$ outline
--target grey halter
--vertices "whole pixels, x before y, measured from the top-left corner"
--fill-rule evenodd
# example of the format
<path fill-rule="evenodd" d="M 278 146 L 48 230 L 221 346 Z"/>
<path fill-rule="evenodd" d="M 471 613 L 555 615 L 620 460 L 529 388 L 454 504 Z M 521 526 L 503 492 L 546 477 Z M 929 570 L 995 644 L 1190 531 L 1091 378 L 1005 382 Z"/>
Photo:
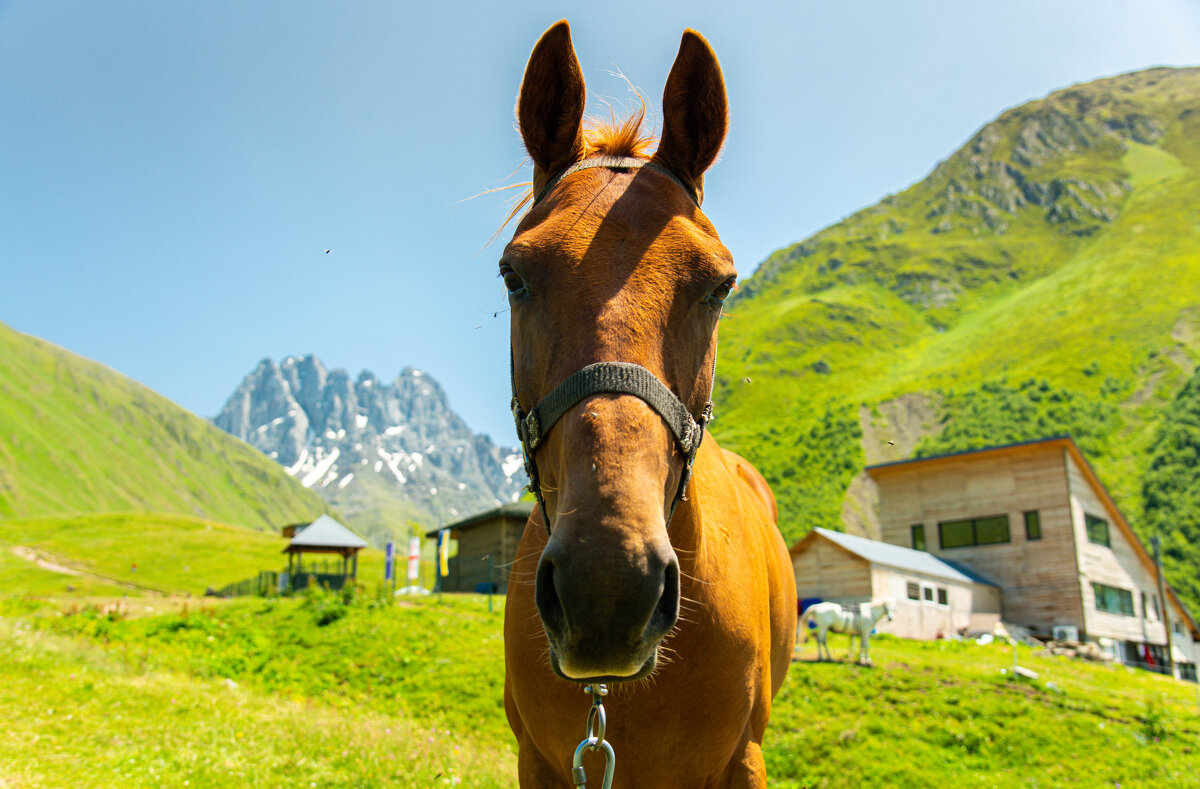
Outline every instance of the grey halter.
<path fill-rule="evenodd" d="M 696 454 L 713 411 L 711 393 L 701 414 L 695 418 L 680 399 L 649 370 L 639 365 L 625 362 L 599 362 L 584 367 L 566 378 L 528 412 L 522 410 L 517 393 L 515 369 L 510 347 L 511 406 L 530 489 L 536 496 L 546 531 L 550 534 L 550 525 L 535 461 L 536 450 L 558 420 L 584 399 L 599 394 L 634 395 L 651 407 L 663 420 L 671 431 L 685 458 L 685 466 L 667 518 L 668 527 L 679 501 L 686 500 L 686 491 Z M 534 199 L 534 206 L 564 178 L 581 170 L 600 167 L 619 170 L 649 169 L 667 176 L 684 190 L 698 206 L 697 193 L 666 168 L 649 161 L 629 157 L 601 156 L 584 160 L 568 168 L 551 180 Z"/>

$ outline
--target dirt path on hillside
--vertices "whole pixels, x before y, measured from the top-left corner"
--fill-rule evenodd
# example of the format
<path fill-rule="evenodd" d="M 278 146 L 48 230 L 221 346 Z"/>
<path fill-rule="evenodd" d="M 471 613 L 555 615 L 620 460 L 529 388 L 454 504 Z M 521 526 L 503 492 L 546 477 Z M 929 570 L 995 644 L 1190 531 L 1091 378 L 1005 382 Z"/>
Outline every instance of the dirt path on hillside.
<path fill-rule="evenodd" d="M 168 596 L 163 591 L 122 580 L 66 566 L 55 561 L 52 556 L 36 549 L 25 546 L 12 546 L 12 553 L 22 559 L 35 563 L 41 568 L 48 571 L 76 577 L 89 578 L 125 588 L 133 589 L 157 596 Z"/>

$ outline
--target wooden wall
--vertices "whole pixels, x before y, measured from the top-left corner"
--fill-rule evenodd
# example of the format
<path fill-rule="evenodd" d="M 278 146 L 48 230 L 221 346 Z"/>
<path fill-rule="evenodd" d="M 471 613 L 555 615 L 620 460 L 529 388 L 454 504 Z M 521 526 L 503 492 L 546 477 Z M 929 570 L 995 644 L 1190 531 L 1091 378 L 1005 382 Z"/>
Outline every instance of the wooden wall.
<path fill-rule="evenodd" d="M 973 454 L 876 470 L 873 474 L 879 487 L 880 516 L 883 541 L 912 548 L 910 526 L 923 523 L 927 550 L 932 554 L 967 565 L 1002 588 L 1004 620 L 1048 636 L 1055 624 L 1073 624 L 1083 629 L 1084 617 L 1075 551 L 1076 532 L 1072 518 L 1064 450 L 1060 444 L 1034 445 L 993 452 Z M 1006 514 L 1011 538 L 1010 543 L 940 549 L 938 522 Z M 1043 538 L 1032 542 L 1025 538 L 1024 512 L 1038 510 Z"/>
<path fill-rule="evenodd" d="M 443 587 L 446 591 L 473 592 L 478 584 L 485 584 L 489 581 L 487 556 L 492 557 L 493 579 L 499 592 L 506 592 L 509 573 L 526 521 L 508 517 L 499 517 L 493 520 L 474 525 L 458 533 L 458 554 L 451 562 L 450 575 L 443 579 Z"/>
<path fill-rule="evenodd" d="M 1153 599 L 1157 599 L 1157 582 L 1152 565 L 1147 566 L 1146 561 L 1088 482 L 1083 470 L 1068 456 L 1073 521 L 1080 555 L 1080 569 L 1085 616 L 1084 630 L 1089 638 L 1107 637 L 1161 645 L 1166 643 L 1164 623 L 1155 613 Z M 1133 616 L 1097 610 L 1092 582 L 1131 591 L 1135 610 Z M 1107 523 L 1111 548 L 1090 542 L 1087 537 L 1085 514 L 1103 518 Z M 1147 604 L 1144 610 L 1142 598 L 1144 592 Z"/>
<path fill-rule="evenodd" d="M 819 598 L 844 605 L 869 601 L 873 593 L 870 565 L 866 560 L 818 536 L 814 536 L 803 551 L 792 554 L 798 599 Z"/>

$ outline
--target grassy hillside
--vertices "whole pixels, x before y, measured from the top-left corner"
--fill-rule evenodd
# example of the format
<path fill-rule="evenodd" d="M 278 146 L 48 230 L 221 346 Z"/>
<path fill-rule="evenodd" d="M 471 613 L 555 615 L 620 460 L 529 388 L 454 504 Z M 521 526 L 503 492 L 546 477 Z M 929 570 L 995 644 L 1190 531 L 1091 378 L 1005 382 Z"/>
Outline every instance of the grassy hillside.
<path fill-rule="evenodd" d="M 722 329 L 715 432 L 722 442 L 757 462 L 777 491 L 785 534 L 791 542 L 819 524 L 871 532 L 873 515 L 859 472 L 867 463 L 1065 433 L 1074 434 L 1119 505 L 1143 535 L 1143 480 L 1162 415 L 1200 359 L 1200 69 L 1156 69 L 1073 87 L 1003 113 L 917 184 L 767 259 L 731 301 Z"/>
<path fill-rule="evenodd" d="M 0 519 L 136 510 L 176 513 L 263 529 L 312 518 L 328 510 L 327 505 L 260 453 L 144 387 L 104 367 L 0 324 Z"/>
<path fill-rule="evenodd" d="M 23 722 L 0 735 L 0 778 L 22 786 L 157 786 L 167 774 L 176 785 L 363 786 L 515 786 L 515 751 L 500 702 L 503 678 L 502 605 L 490 613 L 482 597 L 449 595 L 396 606 L 320 595 L 301 600 L 245 600 L 179 615 L 121 619 L 86 610 L 61 616 L 54 607 L 30 600 L 0 599 L 0 670 L 8 680 L 0 690 L 0 714 Z M 912 642 L 882 636 L 871 643 L 876 667 L 811 663 L 814 645 L 803 645 L 774 707 L 765 747 L 773 787 L 943 786 L 1016 787 L 1060 785 L 1146 787 L 1189 786 L 1200 764 L 1200 726 L 1193 686 L 1143 672 L 1045 656 L 1020 647 L 1020 663 L 1040 673 L 1037 681 L 1010 681 L 1011 648 L 970 642 Z M 610 719 L 621 714 L 619 691 L 606 704 Z M 843 637 L 833 637 L 832 648 L 845 649 Z"/>
<path fill-rule="evenodd" d="M 55 597 L 69 592 L 76 596 L 181 594 L 202 595 L 209 586 L 216 588 L 257 575 L 259 571 L 284 569 L 287 563 L 282 551 L 287 543 L 275 532 L 265 533 L 193 517 L 144 512 L 95 514 L 62 518 L 37 518 L 0 521 L 0 590 Z M 382 581 L 382 551 L 368 550 L 359 553 L 359 578 L 367 585 Z M 34 561 L 39 560 L 79 574 L 43 569 Z"/>
<path fill-rule="evenodd" d="M 1174 581 L 1177 590 L 1189 600 L 1200 600 L 1200 574 L 1195 571 L 1200 565 L 1200 438 L 1200 368 L 1190 380 L 1164 413 L 1151 451 L 1148 471 L 1144 477 L 1143 490 L 1146 511 L 1145 519 L 1150 530 L 1163 536 L 1163 560 Z"/>

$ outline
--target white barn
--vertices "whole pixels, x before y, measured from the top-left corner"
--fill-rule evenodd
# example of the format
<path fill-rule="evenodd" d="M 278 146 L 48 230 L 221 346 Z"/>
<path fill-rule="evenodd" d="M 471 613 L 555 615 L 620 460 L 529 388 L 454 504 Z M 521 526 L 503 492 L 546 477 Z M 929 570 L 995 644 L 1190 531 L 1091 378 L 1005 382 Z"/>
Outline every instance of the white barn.
<path fill-rule="evenodd" d="M 893 622 L 882 620 L 877 624 L 877 630 L 908 638 L 929 639 L 960 633 L 991 631 L 1001 614 L 1001 592 L 996 585 L 972 570 L 921 551 L 820 528 L 816 528 L 790 549 L 797 585 L 797 596 L 802 601 L 823 600 L 848 606 L 888 596 L 897 603 Z"/>

